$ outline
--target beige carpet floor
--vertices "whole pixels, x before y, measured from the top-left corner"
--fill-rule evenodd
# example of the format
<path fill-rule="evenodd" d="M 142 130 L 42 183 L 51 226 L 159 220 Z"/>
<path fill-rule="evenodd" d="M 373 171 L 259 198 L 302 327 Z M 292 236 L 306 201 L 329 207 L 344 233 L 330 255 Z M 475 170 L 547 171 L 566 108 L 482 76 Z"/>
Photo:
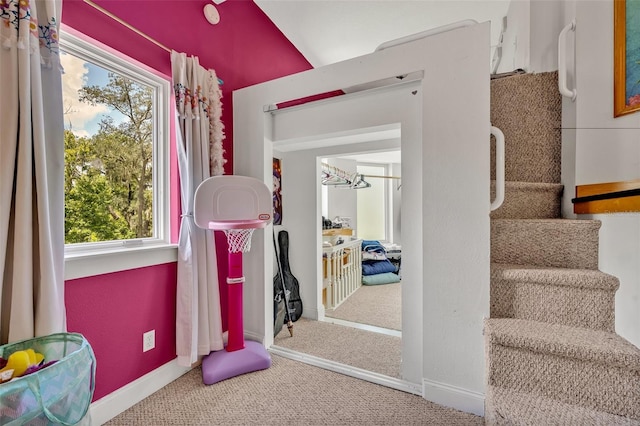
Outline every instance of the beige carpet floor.
<path fill-rule="evenodd" d="M 393 283 L 384 285 L 368 286 L 364 285 L 359 288 L 354 293 L 335 309 L 327 310 L 326 316 L 339 319 L 396 330 L 402 330 L 401 305 L 401 283 Z"/>
<path fill-rule="evenodd" d="M 400 378 L 401 347 L 401 338 L 345 326 L 301 318 L 294 323 L 294 334 L 291 338 L 285 326 L 274 339 L 274 345 L 359 368 L 396 378 Z"/>
<path fill-rule="evenodd" d="M 127 425 L 281 425 L 285 424 L 308 425 L 483 425 L 483 418 L 433 404 L 420 397 L 273 355 L 273 364 L 269 369 L 243 375 L 208 386 L 202 383 L 201 368 L 196 368 L 105 424 L 110 426 Z"/>

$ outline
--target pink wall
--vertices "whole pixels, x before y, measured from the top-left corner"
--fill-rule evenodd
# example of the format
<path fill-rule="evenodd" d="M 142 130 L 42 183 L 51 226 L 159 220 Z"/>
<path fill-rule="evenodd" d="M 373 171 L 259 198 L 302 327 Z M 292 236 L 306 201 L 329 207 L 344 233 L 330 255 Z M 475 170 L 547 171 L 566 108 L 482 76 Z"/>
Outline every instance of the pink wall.
<path fill-rule="evenodd" d="M 95 400 L 112 392 L 127 383 L 161 366 L 175 357 L 175 314 L 177 263 L 169 263 L 162 265 L 67 281 L 65 288 L 65 298 L 67 309 L 68 331 L 80 332 L 88 339 L 96 355 L 97 363 Z M 156 341 L 156 349 L 142 353 L 142 333 L 155 329 Z"/>
<path fill-rule="evenodd" d="M 175 318 L 176 264 L 166 264 L 105 275 L 66 281 L 66 300 L 69 331 L 79 332 L 85 335 L 95 351 L 98 365 L 95 398 L 99 399 L 175 358 Z M 98 4 L 169 48 L 199 57 L 201 65 L 214 69 L 223 81 L 223 121 L 226 126 L 226 173 L 232 173 L 233 155 L 232 149 L 233 123 L 231 95 L 233 90 L 312 68 L 311 66 L 251 0 L 228 0 L 218 7 L 222 21 L 216 27 L 208 24 L 202 14 L 206 0 L 156 1 L 139 0 L 134 2 L 94 0 Z M 61 22 L 167 75 L 171 75 L 169 53 L 120 25 L 80 0 L 64 0 Z M 226 244 L 217 235 L 219 268 L 221 283 L 226 279 Z M 142 354 L 142 333 L 151 329 L 156 329 L 156 349 Z M 174 192 L 178 187 L 174 176 L 171 187 Z M 223 306 L 226 292 L 222 288 Z M 176 194 L 171 194 L 175 206 Z M 172 239 L 177 235 L 173 228 Z"/>

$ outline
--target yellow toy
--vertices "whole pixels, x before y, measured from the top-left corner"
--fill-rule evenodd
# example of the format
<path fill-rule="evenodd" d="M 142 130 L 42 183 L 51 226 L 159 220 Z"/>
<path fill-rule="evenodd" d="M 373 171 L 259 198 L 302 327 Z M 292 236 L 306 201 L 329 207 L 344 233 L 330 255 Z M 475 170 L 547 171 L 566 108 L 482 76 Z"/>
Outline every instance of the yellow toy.
<path fill-rule="evenodd" d="M 26 350 L 16 351 L 8 357 L 6 365 L 4 368 L 0 369 L 0 382 L 3 382 L 21 376 L 32 366 L 40 364 L 44 359 L 44 355 L 37 353 L 32 349 L 28 349 Z M 9 370 L 13 370 L 10 376 L 9 375 Z"/>

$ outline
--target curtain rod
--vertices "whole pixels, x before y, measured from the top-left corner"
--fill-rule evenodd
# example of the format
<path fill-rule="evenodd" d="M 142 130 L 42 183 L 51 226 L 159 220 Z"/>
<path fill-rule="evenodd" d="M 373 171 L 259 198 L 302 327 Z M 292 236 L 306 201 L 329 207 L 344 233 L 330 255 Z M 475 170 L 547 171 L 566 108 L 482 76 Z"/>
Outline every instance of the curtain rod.
<path fill-rule="evenodd" d="M 87 4 L 122 25 L 146 39 L 164 50 L 169 53 L 171 53 L 171 49 L 136 28 L 122 19 L 90 0 L 82 0 Z M 220 85 L 224 84 L 222 79 L 218 78 L 218 81 Z"/>

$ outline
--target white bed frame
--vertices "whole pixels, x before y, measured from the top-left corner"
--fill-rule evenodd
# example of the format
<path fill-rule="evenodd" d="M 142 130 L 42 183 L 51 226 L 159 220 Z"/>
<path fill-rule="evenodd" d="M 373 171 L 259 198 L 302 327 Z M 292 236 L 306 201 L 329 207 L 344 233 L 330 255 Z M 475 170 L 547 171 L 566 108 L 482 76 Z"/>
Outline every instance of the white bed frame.
<path fill-rule="evenodd" d="M 324 273 L 323 286 L 326 290 L 326 309 L 335 309 L 359 288 L 362 284 L 362 267 L 361 244 L 362 240 L 359 239 L 334 246 L 323 248 L 323 258 L 326 259 L 326 263 L 323 262 L 325 268 Z"/>

